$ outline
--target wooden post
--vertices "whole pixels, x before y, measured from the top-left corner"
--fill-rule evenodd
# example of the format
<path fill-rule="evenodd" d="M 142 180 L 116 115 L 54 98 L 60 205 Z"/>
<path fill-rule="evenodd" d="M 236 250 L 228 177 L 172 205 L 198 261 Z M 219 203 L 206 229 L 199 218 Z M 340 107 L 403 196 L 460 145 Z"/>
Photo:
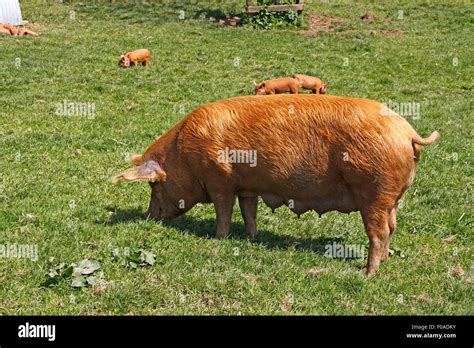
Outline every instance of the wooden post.
<path fill-rule="evenodd" d="M 289 11 L 294 10 L 292 11 L 297 11 L 299 15 L 301 14 L 304 9 L 304 0 L 295 0 L 295 4 L 281 4 L 281 0 L 273 0 L 273 4 L 271 5 L 262 6 L 256 5 L 256 0 L 246 0 L 247 8 L 247 12 L 249 16 L 259 12 L 264 9 L 270 12 Z"/>

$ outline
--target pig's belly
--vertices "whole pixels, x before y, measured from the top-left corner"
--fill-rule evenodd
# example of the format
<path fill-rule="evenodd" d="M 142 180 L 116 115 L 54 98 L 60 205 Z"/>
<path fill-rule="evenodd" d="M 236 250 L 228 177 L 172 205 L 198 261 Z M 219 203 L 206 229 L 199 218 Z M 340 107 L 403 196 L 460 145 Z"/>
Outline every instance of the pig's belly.
<path fill-rule="evenodd" d="M 320 215 L 326 212 L 335 210 L 341 212 L 347 213 L 359 210 L 356 204 L 348 183 L 334 169 L 330 168 L 322 173 L 316 172 L 311 174 L 306 169 L 302 175 L 301 172 L 296 172 L 290 176 L 294 179 L 290 180 L 265 176 L 265 180 L 261 180 L 262 176 L 247 176 L 245 181 L 241 179 L 237 195 L 261 196 L 263 200 L 272 210 L 284 205 L 294 212 L 299 215 L 311 210 L 315 211 Z"/>
<path fill-rule="evenodd" d="M 335 210 L 340 212 L 347 213 L 358 210 L 352 194 L 349 190 L 337 190 L 332 193 L 312 196 L 307 194 L 303 197 L 297 197 L 291 198 L 291 195 L 287 195 L 283 196 L 278 194 L 267 192 L 262 193 L 261 196 L 264 202 L 273 210 L 285 204 L 291 210 L 298 215 L 302 214 L 310 210 L 314 210 L 320 215 L 326 212 Z"/>

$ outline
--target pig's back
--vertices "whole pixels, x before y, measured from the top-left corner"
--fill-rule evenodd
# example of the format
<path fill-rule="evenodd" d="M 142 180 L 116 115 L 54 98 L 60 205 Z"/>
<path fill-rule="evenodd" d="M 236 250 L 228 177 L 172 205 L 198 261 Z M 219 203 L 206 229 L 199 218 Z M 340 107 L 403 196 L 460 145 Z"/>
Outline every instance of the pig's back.
<path fill-rule="evenodd" d="M 128 53 L 128 55 L 129 59 L 134 60 L 141 59 L 145 59 L 150 57 L 150 53 L 148 49 L 139 49 Z"/>

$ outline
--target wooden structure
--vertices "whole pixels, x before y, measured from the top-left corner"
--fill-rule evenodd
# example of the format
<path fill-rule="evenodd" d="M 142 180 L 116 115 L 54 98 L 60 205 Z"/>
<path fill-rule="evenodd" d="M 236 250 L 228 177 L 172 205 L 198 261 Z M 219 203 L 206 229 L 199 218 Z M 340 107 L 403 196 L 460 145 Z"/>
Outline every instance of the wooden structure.
<path fill-rule="evenodd" d="M 269 5 L 257 5 L 257 0 L 246 0 L 247 6 L 247 12 L 250 16 L 265 9 L 270 12 L 289 11 L 296 11 L 299 15 L 304 9 L 304 0 L 294 0 L 294 4 L 281 4 L 281 0 L 273 0 L 273 4 Z"/>

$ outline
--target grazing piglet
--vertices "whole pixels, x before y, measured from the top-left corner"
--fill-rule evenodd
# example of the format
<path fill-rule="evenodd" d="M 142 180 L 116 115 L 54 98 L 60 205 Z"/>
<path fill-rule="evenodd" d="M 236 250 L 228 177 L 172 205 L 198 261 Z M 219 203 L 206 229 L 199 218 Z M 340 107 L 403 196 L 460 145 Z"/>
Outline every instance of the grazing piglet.
<path fill-rule="evenodd" d="M 278 79 L 266 80 L 261 83 L 257 84 L 254 80 L 253 83 L 255 87 L 255 91 L 256 95 L 265 95 L 285 93 L 298 94 L 300 87 L 301 87 L 299 81 L 293 78 L 276 78 Z"/>
<path fill-rule="evenodd" d="M 149 64 L 150 58 L 150 51 L 147 49 L 141 49 L 130 52 L 129 52 L 123 55 L 121 55 L 118 65 L 123 68 L 136 66 L 137 64 L 141 63 L 145 66 Z"/>
<path fill-rule="evenodd" d="M 311 76 L 302 74 L 297 74 L 293 77 L 299 81 L 300 81 L 301 88 L 311 90 L 315 94 L 325 94 L 326 92 L 326 85 L 323 81 L 316 77 Z"/>
<path fill-rule="evenodd" d="M 373 274 L 379 267 L 379 263 L 387 258 L 389 243 L 396 226 L 397 204 L 407 188 L 413 183 L 421 146 L 433 143 L 440 135 L 435 131 L 427 138 L 422 138 L 403 117 L 396 114 L 386 115 L 387 110 L 384 105 L 371 100 L 346 97 L 299 95 L 250 96 L 227 99 L 204 105 L 193 111 L 157 140 L 141 155 L 133 156 L 134 167 L 114 177 L 113 181 L 148 181 L 152 188 L 147 217 L 158 220 L 173 218 L 184 213 L 200 202 L 214 203 L 217 219 L 217 238 L 228 236 L 234 202 L 237 195 L 245 225 L 246 233 L 253 237 L 256 233 L 256 219 L 258 195 L 272 210 L 286 204 L 297 216 L 313 209 L 319 214 L 334 210 L 346 213 L 360 211 L 370 243 L 366 273 Z"/>

